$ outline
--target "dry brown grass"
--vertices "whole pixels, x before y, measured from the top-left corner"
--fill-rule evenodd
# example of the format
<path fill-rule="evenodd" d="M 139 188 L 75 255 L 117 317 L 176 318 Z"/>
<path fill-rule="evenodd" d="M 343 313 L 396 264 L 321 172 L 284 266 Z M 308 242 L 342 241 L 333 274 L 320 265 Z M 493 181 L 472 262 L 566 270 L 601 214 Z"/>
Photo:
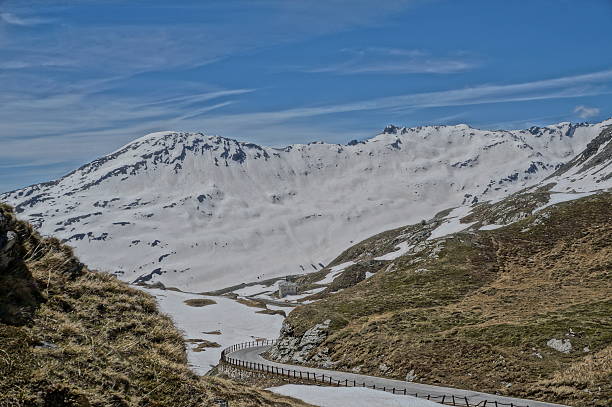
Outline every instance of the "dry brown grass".
<path fill-rule="evenodd" d="M 199 299 L 189 299 L 184 301 L 185 304 L 194 307 L 203 307 L 209 305 L 216 304 L 215 300 L 209 299 L 201 299 L 197 298 Z"/>
<path fill-rule="evenodd" d="M 191 343 L 195 343 L 196 345 L 192 350 L 196 352 L 201 352 L 206 350 L 206 348 L 218 348 L 222 346 L 219 343 L 202 339 L 187 339 L 186 342 Z"/>
<path fill-rule="evenodd" d="M 612 259 L 612 195 L 608 193 L 564 204 L 505 228 L 484 232 L 459 234 L 447 240 L 437 258 L 431 257 L 428 250 L 412 256 L 404 256 L 394 261 L 395 272 L 381 272 L 365 281 L 313 304 L 297 308 L 287 318 L 298 334 L 326 319 L 332 319 L 332 333 L 321 346 L 313 350 L 313 354 L 326 349 L 338 368 L 349 370 L 358 366 L 363 373 L 403 379 L 408 372 L 414 369 L 419 381 L 525 397 L 532 397 L 579 406 L 608 406 L 612 389 L 609 345 L 612 341 L 612 303 L 610 299 Z M 575 350 L 565 355 L 545 345 L 550 338 L 570 339 Z M 577 379 L 578 374 L 590 370 L 593 380 Z M 367 246 L 358 248 L 357 253 L 368 251 Z M 385 371 L 379 370 L 382 363 L 390 368 Z M 366 244 L 377 246 L 375 239 Z"/>
<path fill-rule="evenodd" d="M 28 313 L 27 324 L 11 325 L 0 322 L 0 406 L 140 406 L 144 407 L 167 406 L 210 406 L 214 398 L 223 398 L 230 401 L 230 406 L 306 406 L 300 402 L 220 379 L 198 377 L 186 367 L 185 343 L 169 318 L 159 313 L 154 298 L 140 291 L 131 288 L 110 275 L 91 272 L 80 266 L 70 249 L 53 239 L 41 239 L 27 224 L 12 220 L 11 229 L 18 231 L 23 262 L 16 262 L 7 270 L 0 270 L 3 277 L 16 275 L 15 267 L 20 267 L 21 275 L 40 291 L 42 298 L 33 304 L 28 303 L 23 306 L 28 310 L 34 305 L 34 311 Z M 1 206 L 1 210 L 8 214 L 8 208 Z"/>
<path fill-rule="evenodd" d="M 578 405 L 591 399 L 595 396 L 601 400 L 600 404 L 609 406 L 612 405 L 612 394 L 609 390 L 612 379 L 612 344 L 600 351 L 587 356 L 579 362 L 562 371 L 556 372 L 551 378 L 539 381 L 528 388 L 528 391 L 535 397 L 559 400 L 566 400 L 573 404 Z M 577 390 L 582 392 L 584 394 L 580 394 Z"/>
<path fill-rule="evenodd" d="M 264 302 L 260 301 L 243 298 L 237 298 L 234 300 L 240 303 L 249 307 L 267 309 L 267 305 Z"/>
<path fill-rule="evenodd" d="M 286 314 L 284 310 L 278 310 L 266 309 L 264 310 L 257 311 L 255 312 L 259 314 L 276 315 L 281 315 L 286 318 Z"/>

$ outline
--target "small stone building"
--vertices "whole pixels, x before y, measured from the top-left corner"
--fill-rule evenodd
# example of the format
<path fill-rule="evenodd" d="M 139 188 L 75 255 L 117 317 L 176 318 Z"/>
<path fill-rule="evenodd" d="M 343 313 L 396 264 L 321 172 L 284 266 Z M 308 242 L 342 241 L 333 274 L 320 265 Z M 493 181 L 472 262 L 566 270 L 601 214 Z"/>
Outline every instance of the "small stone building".
<path fill-rule="evenodd" d="M 278 292 L 279 298 L 282 298 L 288 295 L 296 295 L 297 293 L 297 284 L 286 280 L 281 280 L 278 284 Z"/>

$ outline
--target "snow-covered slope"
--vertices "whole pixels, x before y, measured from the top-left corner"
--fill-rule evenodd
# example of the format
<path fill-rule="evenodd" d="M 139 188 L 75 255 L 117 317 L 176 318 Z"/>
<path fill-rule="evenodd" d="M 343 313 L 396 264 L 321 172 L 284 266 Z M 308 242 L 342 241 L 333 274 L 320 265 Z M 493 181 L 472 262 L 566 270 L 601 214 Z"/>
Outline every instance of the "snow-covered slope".
<path fill-rule="evenodd" d="M 584 149 L 612 120 L 593 125 L 563 123 L 547 127 L 513 131 L 485 131 L 464 125 L 409 128 L 387 127 L 382 134 L 366 141 L 339 145 L 319 142 L 276 149 L 204 134 L 165 132 L 150 134 L 80 168 L 56 181 L 32 186 L 0 195 L 0 199 L 14 205 L 20 216 L 32 222 L 43 232 L 67 240 L 84 262 L 101 270 L 117 273 L 124 280 L 158 281 L 194 291 L 207 291 L 242 282 L 319 269 L 351 244 L 381 231 L 430 217 L 439 210 L 476 201 L 497 199 L 543 180 Z"/>

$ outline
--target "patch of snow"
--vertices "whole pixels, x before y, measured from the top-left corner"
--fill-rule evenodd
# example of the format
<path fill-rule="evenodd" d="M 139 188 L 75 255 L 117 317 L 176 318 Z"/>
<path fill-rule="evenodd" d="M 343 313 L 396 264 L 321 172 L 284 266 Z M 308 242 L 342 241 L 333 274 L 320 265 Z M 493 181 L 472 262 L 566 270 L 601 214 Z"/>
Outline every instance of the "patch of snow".
<path fill-rule="evenodd" d="M 550 206 L 564 202 L 566 202 L 578 199 L 589 196 L 594 194 L 596 192 L 584 192 L 580 193 L 551 193 L 549 200 L 546 204 L 533 211 L 536 213 Z"/>
<path fill-rule="evenodd" d="M 431 240 L 435 239 L 451 234 L 459 232 L 468 228 L 477 222 L 465 223 L 461 223 L 460 219 L 466 216 L 470 213 L 472 208 L 469 206 L 462 206 L 454 209 L 445 217 L 445 221 L 434 230 L 433 230 L 431 234 L 427 240 Z"/>
<path fill-rule="evenodd" d="M 375 258 L 374 260 L 388 261 L 393 260 L 405 254 L 410 251 L 410 250 L 413 246 L 411 244 L 410 246 L 408 242 L 400 242 L 396 247 L 397 250 L 386 254 Z"/>
<path fill-rule="evenodd" d="M 290 302 L 294 302 L 301 299 L 320 292 L 324 290 L 325 290 L 326 287 L 318 287 L 313 289 L 312 289 L 302 293 L 303 294 L 292 295 L 288 295 L 282 298 L 280 301 Z"/>
<path fill-rule="evenodd" d="M 207 348 L 201 352 L 195 352 L 191 349 L 197 344 L 187 344 L 187 351 L 190 367 L 198 374 L 204 374 L 219 362 L 221 352 L 224 348 L 237 343 L 251 341 L 255 338 L 272 338 L 277 337 L 284 319 L 282 315 L 257 314 L 258 309 L 241 304 L 229 298 L 221 296 L 206 296 L 159 289 L 148 289 L 138 286 L 134 287 L 154 296 L 161 311 L 171 317 L 186 339 L 204 339 L 218 343 L 222 346 L 215 348 Z M 190 299 L 204 299 L 211 299 L 217 303 L 201 307 L 188 306 L 184 301 Z M 220 330 L 221 335 L 207 335 L 203 332 L 210 332 Z"/>
<path fill-rule="evenodd" d="M 288 396 L 303 400 L 305 402 L 321 407 L 370 407 L 374 406 L 379 407 L 440 407 L 441 404 L 430 401 L 409 396 L 399 395 L 394 395 L 387 392 L 367 388 L 355 387 L 327 387 L 321 386 L 288 384 L 282 386 L 269 388 L 268 390 L 281 395 Z"/>
<path fill-rule="evenodd" d="M 256 284 L 258 285 L 249 286 L 239 289 L 233 291 L 233 294 L 234 293 L 240 296 L 251 296 L 259 293 L 266 292 L 271 292 L 275 291 L 275 288 L 270 286 L 266 286 L 261 284 Z"/>
<path fill-rule="evenodd" d="M 254 295 L 253 298 L 268 300 L 279 302 L 285 302 L 289 304 L 296 303 L 301 299 L 320 292 L 324 290 L 327 287 L 319 287 L 306 291 L 300 294 L 292 295 L 288 295 L 282 298 L 277 298 L 265 293 L 261 294 Z M 309 302 L 299 302 L 301 304 L 305 304 Z"/>
<path fill-rule="evenodd" d="M 272 304 L 266 304 L 268 309 L 273 310 L 279 310 L 286 311 L 284 312 L 288 315 L 294 308 L 295 310 L 295 306 L 284 306 Z"/>
<path fill-rule="evenodd" d="M 489 225 L 485 225 L 479 228 L 479 230 L 494 230 L 508 225 L 491 224 Z"/>
<path fill-rule="evenodd" d="M 332 283 L 337 276 L 343 271 L 347 268 L 356 263 L 353 261 L 347 261 L 349 262 L 342 263 L 331 268 L 328 274 L 323 279 L 316 282 L 318 284 L 322 285 L 326 285 Z"/>

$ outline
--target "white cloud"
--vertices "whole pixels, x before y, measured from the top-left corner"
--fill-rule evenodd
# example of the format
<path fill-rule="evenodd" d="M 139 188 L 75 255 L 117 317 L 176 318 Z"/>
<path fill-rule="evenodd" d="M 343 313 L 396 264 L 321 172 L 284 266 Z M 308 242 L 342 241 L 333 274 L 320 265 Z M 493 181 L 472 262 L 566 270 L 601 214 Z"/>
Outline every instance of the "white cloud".
<path fill-rule="evenodd" d="M 347 61 L 312 68 L 300 67 L 296 69 L 305 72 L 315 73 L 360 74 L 374 73 L 385 74 L 411 74 L 420 73 L 443 74 L 457 73 L 473 69 L 480 65 L 479 61 L 475 58 L 464 55 L 460 57 L 456 56 L 433 56 L 423 50 L 372 47 L 363 49 L 343 49 L 342 52 L 351 56 Z"/>
<path fill-rule="evenodd" d="M 578 117 L 584 119 L 598 115 L 600 113 L 600 109 L 595 107 L 589 107 L 582 105 L 580 105 L 575 108 L 573 112 L 578 115 Z"/>
<path fill-rule="evenodd" d="M 41 66 L 48 66 L 58 60 L 69 60 L 76 69 L 92 69 L 114 74 L 133 74 L 177 68 L 191 68 L 213 63 L 233 55 L 256 50 L 260 48 L 299 41 L 348 29 L 377 23 L 380 18 L 406 8 L 423 0 L 388 0 L 379 5 L 367 0 L 329 0 L 314 7 L 310 2 L 289 2 L 282 0 L 269 0 L 258 2 L 236 0 L 229 8 L 239 10 L 240 15 L 249 15 L 248 19 L 223 17 L 208 20 L 208 16 L 229 12 L 222 2 L 198 2 L 188 5 L 176 5 L 177 9 L 186 8 L 194 15 L 202 15 L 205 23 L 198 24 L 169 20 L 166 24 L 148 23 L 147 18 L 168 8 L 167 3 L 151 4 L 138 23 L 109 24 L 105 23 L 84 25 L 66 16 L 62 24 L 54 25 L 52 36 L 47 32 L 23 32 L 18 36 L 4 36 L 2 48 L 15 51 L 8 55 L 0 55 L 7 66 L 19 66 L 33 59 Z M 0 14 L 0 25 L 28 26 L 52 22 L 53 20 L 43 17 L 45 11 L 64 8 L 78 14 L 87 7 L 86 2 L 67 2 L 63 0 L 32 0 L 25 2 L 17 0 L 7 2 Z M 89 0 L 93 3 L 103 4 L 104 0 Z M 43 61 L 47 58 L 51 59 L 48 64 Z M 35 12 L 43 14 L 34 17 Z"/>
<path fill-rule="evenodd" d="M 19 17 L 12 13 L 4 12 L 0 12 L 0 22 L 3 22 L 7 24 L 21 26 L 30 26 L 49 23 L 51 22 L 51 20 L 37 17 Z"/>

